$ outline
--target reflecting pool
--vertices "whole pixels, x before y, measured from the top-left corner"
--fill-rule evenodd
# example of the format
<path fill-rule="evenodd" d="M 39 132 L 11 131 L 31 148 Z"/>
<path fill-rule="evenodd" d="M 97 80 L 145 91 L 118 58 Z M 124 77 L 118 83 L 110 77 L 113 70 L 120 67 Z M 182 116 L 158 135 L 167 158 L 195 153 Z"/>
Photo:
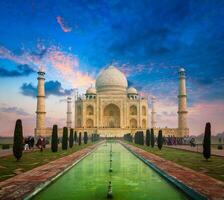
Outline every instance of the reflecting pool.
<path fill-rule="evenodd" d="M 148 199 L 157 200 L 178 200 L 189 199 L 184 194 L 160 176 L 121 145 L 120 143 L 104 143 L 98 146 L 96 150 L 81 161 L 62 176 L 35 196 L 33 199 L 46 200 L 54 200 L 58 199 L 63 200 L 73 199 L 82 200 L 100 200 L 107 199 L 108 187 L 109 180 L 112 182 L 112 189 L 113 199 L 118 200 L 150 200 Z M 112 172 L 109 172 L 110 164 L 110 151 L 112 147 L 112 163 L 111 161 Z"/>

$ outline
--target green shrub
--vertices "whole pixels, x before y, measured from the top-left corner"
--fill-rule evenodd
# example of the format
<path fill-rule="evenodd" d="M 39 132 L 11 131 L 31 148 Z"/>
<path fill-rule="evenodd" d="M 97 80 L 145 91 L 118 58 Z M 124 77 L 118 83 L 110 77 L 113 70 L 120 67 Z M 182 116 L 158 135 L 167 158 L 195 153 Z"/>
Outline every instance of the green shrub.
<path fill-rule="evenodd" d="M 73 131 L 72 127 L 70 130 L 69 141 L 69 147 L 72 148 L 74 143 Z"/>
<path fill-rule="evenodd" d="M 84 144 L 87 144 L 88 142 L 88 136 L 87 132 L 84 132 Z"/>
<path fill-rule="evenodd" d="M 162 130 L 159 130 L 158 137 L 158 143 L 157 141 L 158 145 L 158 147 L 161 151 L 163 144 L 163 139 L 162 134 Z"/>
<path fill-rule="evenodd" d="M 154 138 L 154 131 L 155 130 L 151 129 L 151 147 L 153 148 L 155 143 Z"/>
<path fill-rule="evenodd" d="M 150 140 L 151 142 L 150 138 L 151 140 L 150 136 L 151 138 L 150 131 L 151 130 L 147 129 L 146 134 L 146 146 L 150 146 Z"/>
<path fill-rule="evenodd" d="M 77 143 L 77 132 L 75 130 L 74 135 L 74 142 Z"/>
<path fill-rule="evenodd" d="M 204 136 L 203 145 L 203 154 L 205 159 L 208 160 L 210 158 L 211 154 L 211 125 L 210 123 L 206 123 Z"/>
<path fill-rule="evenodd" d="M 68 131 L 67 127 L 64 127 L 63 130 L 62 144 L 62 148 L 63 150 L 67 150 L 68 146 Z"/>
<path fill-rule="evenodd" d="M 23 147 L 23 135 L 22 122 L 19 118 L 16 122 L 14 133 L 14 138 L 13 149 L 13 153 L 14 157 L 18 160 L 17 161 L 22 157 Z"/>
<path fill-rule="evenodd" d="M 82 136 L 81 132 L 79 133 L 78 144 L 81 145 L 82 141 Z"/>
<path fill-rule="evenodd" d="M 10 149 L 10 145 L 8 144 L 2 144 L 2 148 L 3 150 L 6 149 Z"/>
<path fill-rule="evenodd" d="M 144 132 L 142 131 L 139 132 L 139 138 L 140 136 L 139 141 L 140 145 L 144 145 Z"/>
<path fill-rule="evenodd" d="M 51 142 L 51 148 L 52 152 L 57 152 L 58 150 L 58 130 L 57 125 L 53 125 L 52 135 Z"/>

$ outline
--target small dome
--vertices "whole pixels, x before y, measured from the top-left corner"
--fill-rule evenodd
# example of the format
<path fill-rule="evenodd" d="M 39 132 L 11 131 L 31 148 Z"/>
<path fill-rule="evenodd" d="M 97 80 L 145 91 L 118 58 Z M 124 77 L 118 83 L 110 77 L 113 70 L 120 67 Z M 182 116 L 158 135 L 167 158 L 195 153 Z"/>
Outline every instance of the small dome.
<path fill-rule="evenodd" d="M 130 89 L 129 87 L 127 91 L 128 93 L 129 94 L 137 94 L 138 93 L 136 89 L 134 87 L 130 87 Z"/>
<path fill-rule="evenodd" d="M 91 87 L 87 89 L 86 94 L 96 94 L 96 89 L 92 87 Z"/>
<path fill-rule="evenodd" d="M 115 67 L 112 65 L 105 69 L 101 72 L 96 80 L 96 87 L 97 91 L 121 91 L 125 92 L 127 88 L 128 82 L 127 84 L 127 80 L 124 74 L 119 70 Z"/>
<path fill-rule="evenodd" d="M 185 69 L 184 68 L 180 68 L 179 71 L 180 72 L 185 72 Z"/>

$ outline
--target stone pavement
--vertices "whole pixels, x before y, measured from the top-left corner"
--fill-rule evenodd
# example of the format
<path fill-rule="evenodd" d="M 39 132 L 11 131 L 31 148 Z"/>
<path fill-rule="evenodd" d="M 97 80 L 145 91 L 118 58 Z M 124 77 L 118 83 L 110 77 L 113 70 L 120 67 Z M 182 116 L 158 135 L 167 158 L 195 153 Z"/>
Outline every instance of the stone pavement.
<path fill-rule="evenodd" d="M 44 165 L 38 167 L 26 172 L 13 177 L 2 182 L 0 182 L 0 199 L 9 200 L 14 200 L 14 199 L 18 200 L 22 199 L 32 192 L 39 186 L 49 181 L 56 176 L 61 172 L 70 166 L 76 161 L 77 161 L 81 158 L 86 155 L 94 149 L 99 143 L 98 143 L 85 148 L 80 150 L 69 155 L 48 163 Z"/>
<path fill-rule="evenodd" d="M 125 145 L 131 149 L 133 151 L 159 168 L 166 173 L 173 177 L 173 178 L 177 179 L 189 187 L 192 188 L 203 195 L 212 200 L 223 200 L 224 198 L 224 182 L 219 181 L 206 175 L 200 173 L 185 167 L 181 166 L 170 161 L 166 160 L 146 151 L 129 144 L 123 143 Z"/>
<path fill-rule="evenodd" d="M 191 147 L 190 145 L 166 145 L 166 147 L 180 149 L 194 152 L 198 152 L 202 153 L 203 151 L 203 146 L 201 145 L 196 145 L 195 147 Z M 214 148 L 211 148 L 211 154 L 214 155 L 219 156 L 223 156 L 224 158 L 224 148 L 223 150 L 219 150 Z"/>

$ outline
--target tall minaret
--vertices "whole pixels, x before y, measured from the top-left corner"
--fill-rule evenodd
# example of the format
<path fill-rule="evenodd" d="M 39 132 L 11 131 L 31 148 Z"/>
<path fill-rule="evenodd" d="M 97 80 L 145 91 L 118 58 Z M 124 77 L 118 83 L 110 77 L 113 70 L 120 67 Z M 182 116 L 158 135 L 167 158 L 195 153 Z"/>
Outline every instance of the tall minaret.
<path fill-rule="evenodd" d="M 71 97 L 67 97 L 67 128 L 70 129 L 72 124 L 72 111 L 71 104 L 72 102 Z"/>
<path fill-rule="evenodd" d="M 152 107 L 151 116 L 151 128 L 156 128 L 156 122 L 157 124 L 156 119 L 156 109 L 155 108 L 156 98 L 157 97 L 153 96 L 151 98 L 151 109 Z"/>
<path fill-rule="evenodd" d="M 45 128 L 45 114 L 46 116 L 45 107 L 45 73 L 46 72 L 40 71 L 36 74 L 38 74 L 38 79 L 37 77 L 38 82 L 38 86 L 37 90 L 38 90 L 37 98 L 37 102 L 36 119 L 36 123 L 35 136 L 45 136 L 46 129 Z"/>
<path fill-rule="evenodd" d="M 189 130 L 187 124 L 187 100 L 186 85 L 185 78 L 186 78 L 185 74 L 185 70 L 182 68 L 180 68 L 179 71 L 179 86 L 178 103 L 178 135 L 181 137 L 189 134 Z"/>
<path fill-rule="evenodd" d="M 73 117 L 74 115 L 73 121 L 74 119 L 73 124 L 74 130 L 76 127 L 76 101 L 78 98 L 78 91 L 75 87 L 74 92 L 74 108 L 73 112 L 74 110 L 74 114 Z"/>

